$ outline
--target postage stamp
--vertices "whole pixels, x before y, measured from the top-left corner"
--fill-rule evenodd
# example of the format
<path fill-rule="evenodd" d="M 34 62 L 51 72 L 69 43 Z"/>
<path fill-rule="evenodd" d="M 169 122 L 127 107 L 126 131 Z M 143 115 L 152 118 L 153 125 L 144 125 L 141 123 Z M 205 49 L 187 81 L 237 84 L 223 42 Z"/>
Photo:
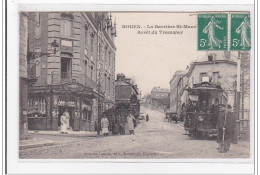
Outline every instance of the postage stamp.
<path fill-rule="evenodd" d="M 227 50 L 228 46 L 227 41 L 227 34 L 228 22 L 227 24 L 228 15 L 226 14 L 198 14 L 198 50 Z"/>
<path fill-rule="evenodd" d="M 249 51 L 251 47 L 251 42 L 250 23 L 250 14 L 231 14 L 231 40 L 230 49 L 232 50 L 236 50 Z"/>

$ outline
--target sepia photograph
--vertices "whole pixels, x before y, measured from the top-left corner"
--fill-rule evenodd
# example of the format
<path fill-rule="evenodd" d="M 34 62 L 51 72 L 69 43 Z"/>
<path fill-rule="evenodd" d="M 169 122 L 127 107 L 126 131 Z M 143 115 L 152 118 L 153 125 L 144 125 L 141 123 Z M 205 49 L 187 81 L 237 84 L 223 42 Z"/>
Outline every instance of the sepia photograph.
<path fill-rule="evenodd" d="M 252 18 L 253 14 L 248 11 L 234 11 L 202 12 L 198 11 L 182 12 L 146 12 L 86 11 L 19 11 L 19 159 L 181 159 L 247 159 L 252 158 L 252 136 L 250 131 L 253 118 L 251 84 L 251 61 L 254 57 L 251 53 Z"/>

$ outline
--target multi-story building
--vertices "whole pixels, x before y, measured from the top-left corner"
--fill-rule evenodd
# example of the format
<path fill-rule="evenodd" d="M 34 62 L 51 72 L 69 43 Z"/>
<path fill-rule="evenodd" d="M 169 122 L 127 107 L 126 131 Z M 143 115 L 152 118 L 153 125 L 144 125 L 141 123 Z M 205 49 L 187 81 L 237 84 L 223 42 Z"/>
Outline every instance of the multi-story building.
<path fill-rule="evenodd" d="M 177 96 L 176 99 L 178 107 L 177 108 L 176 113 L 177 111 L 178 116 L 180 116 L 181 110 L 180 111 L 181 107 L 182 104 L 186 104 L 188 100 L 188 92 L 185 90 L 188 86 L 188 78 L 187 74 L 188 70 L 187 69 L 181 73 L 183 73 L 183 74 L 179 79 L 177 83 L 177 93 L 176 91 Z"/>
<path fill-rule="evenodd" d="M 28 130 L 27 121 L 27 108 L 28 102 L 27 104 L 28 96 L 28 82 L 29 84 L 27 73 L 27 59 L 28 39 L 28 21 L 27 14 L 25 13 L 20 13 L 19 34 L 19 77 L 20 93 L 19 99 L 20 103 L 19 116 L 19 133 L 20 139 L 25 139 L 27 136 L 27 128 Z"/>
<path fill-rule="evenodd" d="M 116 104 L 125 103 L 130 103 L 131 97 L 135 96 L 140 102 L 139 95 L 139 91 L 137 85 L 136 85 L 132 83 L 130 78 L 126 78 L 124 74 L 123 73 L 119 73 L 118 75 L 117 73 L 117 78 L 115 82 L 115 98 Z"/>
<path fill-rule="evenodd" d="M 175 113 L 177 112 L 178 102 L 178 87 L 177 89 L 178 83 L 181 77 L 183 77 L 183 75 L 185 75 L 184 71 L 180 71 L 180 69 L 178 72 L 177 70 L 170 81 L 170 112 L 174 112 Z"/>
<path fill-rule="evenodd" d="M 111 108 L 115 102 L 115 90 L 114 86 L 115 70 L 115 60 L 116 48 L 114 42 L 116 35 L 116 24 L 112 23 L 111 15 L 104 12 L 41 12 L 29 12 L 29 53 L 28 60 L 29 76 L 35 79 L 34 84 L 29 87 L 28 108 L 29 117 L 28 119 L 29 129 L 57 130 L 60 125 L 60 117 L 66 108 L 70 114 L 70 127 L 74 130 L 94 130 L 100 113 L 107 109 Z"/>
<path fill-rule="evenodd" d="M 236 73 L 237 67 L 236 58 L 227 54 L 224 52 L 219 51 L 217 52 L 209 52 L 200 59 L 192 63 L 187 73 L 187 77 L 189 78 L 188 82 L 188 86 L 191 87 L 195 84 L 203 82 L 210 82 L 212 83 L 221 85 L 221 86 L 227 95 L 228 100 L 229 104 L 233 105 L 234 103 L 234 84 L 236 80 Z"/>

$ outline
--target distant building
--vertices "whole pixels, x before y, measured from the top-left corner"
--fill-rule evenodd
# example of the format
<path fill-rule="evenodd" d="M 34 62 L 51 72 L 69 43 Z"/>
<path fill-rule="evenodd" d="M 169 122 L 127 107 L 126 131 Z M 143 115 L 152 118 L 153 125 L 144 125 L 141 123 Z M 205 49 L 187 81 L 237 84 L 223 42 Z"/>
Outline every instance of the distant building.
<path fill-rule="evenodd" d="M 189 80 L 187 76 L 187 74 L 188 70 L 182 72 L 183 74 L 179 79 L 177 83 L 177 106 L 178 104 L 177 112 L 178 116 L 180 116 L 181 110 L 180 111 L 182 104 L 187 104 L 188 98 L 188 92 L 185 90 L 188 86 L 188 80 Z"/>
<path fill-rule="evenodd" d="M 175 112 L 176 114 L 177 110 L 178 102 L 178 88 L 177 88 L 179 80 L 185 75 L 184 71 L 176 71 L 171 80 L 170 81 L 170 96 L 169 94 L 170 98 L 170 112 Z M 180 92 L 182 90 L 180 89 L 179 89 Z"/>
<path fill-rule="evenodd" d="M 138 106 L 133 108 L 132 109 L 135 114 L 139 113 L 140 111 L 140 107 L 139 90 L 137 86 L 137 85 L 131 83 L 131 79 L 130 78 L 126 78 L 124 74 L 122 73 L 118 73 L 117 76 L 115 83 L 115 100 L 116 106 L 124 104 L 129 106 L 129 110 L 132 107 L 133 101 L 135 101 L 134 103 L 138 104 Z"/>
<path fill-rule="evenodd" d="M 157 87 L 155 87 L 151 90 L 151 94 L 150 103 L 152 108 L 154 109 L 161 110 L 165 112 L 170 105 L 169 93 L 169 89 Z"/>

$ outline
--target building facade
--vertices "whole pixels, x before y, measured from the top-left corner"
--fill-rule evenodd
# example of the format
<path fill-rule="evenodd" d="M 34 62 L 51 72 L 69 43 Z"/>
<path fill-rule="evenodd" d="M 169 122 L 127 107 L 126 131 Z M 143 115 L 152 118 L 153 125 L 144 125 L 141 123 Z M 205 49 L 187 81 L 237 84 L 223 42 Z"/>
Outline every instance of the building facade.
<path fill-rule="evenodd" d="M 157 87 L 154 87 L 151 91 L 151 100 L 150 98 L 151 107 L 154 109 L 160 110 L 164 112 L 169 108 L 170 104 L 169 89 Z"/>
<path fill-rule="evenodd" d="M 174 112 L 175 113 L 177 112 L 178 102 L 178 87 L 177 89 L 178 83 L 180 79 L 184 74 L 184 71 L 176 71 L 171 80 L 170 81 L 170 96 L 169 94 L 170 98 L 170 112 Z M 180 88 L 179 91 L 181 91 Z"/>
<path fill-rule="evenodd" d="M 227 95 L 228 99 L 227 99 L 229 104 L 233 105 L 234 103 L 234 84 L 236 81 L 236 74 L 237 66 L 236 59 L 232 57 L 232 58 L 226 56 L 224 52 L 208 52 L 205 56 L 198 60 L 192 63 L 187 74 L 188 80 L 188 87 L 193 87 L 194 84 L 205 82 L 210 82 L 212 83 L 221 85 L 221 86 Z"/>
<path fill-rule="evenodd" d="M 19 97 L 20 106 L 19 111 L 19 135 L 20 139 L 26 139 L 27 135 L 28 126 L 27 123 L 27 108 L 28 102 L 27 104 L 28 96 L 28 85 L 29 81 L 27 73 L 27 60 L 28 40 L 28 21 L 27 14 L 25 13 L 20 13 L 19 33 L 19 90 L 20 88 Z"/>
<path fill-rule="evenodd" d="M 131 79 L 130 78 L 126 78 L 124 74 L 123 73 L 119 73 L 118 75 L 117 73 L 117 78 L 115 82 L 115 98 L 116 104 L 123 103 L 123 102 L 130 103 L 131 97 L 132 96 L 134 95 L 135 96 L 140 100 L 139 97 L 139 90 L 137 86 L 137 85 L 131 83 Z"/>
<path fill-rule="evenodd" d="M 109 13 L 99 12 L 92 13 L 90 12 L 39 12 L 41 13 L 29 12 L 29 36 L 28 75 L 36 81 L 29 87 L 28 98 L 28 121 L 29 129 L 38 130 L 58 130 L 60 123 L 60 117 L 66 108 L 70 114 L 70 126 L 74 131 L 83 130 L 94 131 L 96 127 L 100 113 L 114 106 L 115 102 L 115 90 L 114 86 L 115 78 L 115 60 L 116 48 L 114 42 L 116 35 L 116 24 L 112 24 L 112 18 Z"/>

